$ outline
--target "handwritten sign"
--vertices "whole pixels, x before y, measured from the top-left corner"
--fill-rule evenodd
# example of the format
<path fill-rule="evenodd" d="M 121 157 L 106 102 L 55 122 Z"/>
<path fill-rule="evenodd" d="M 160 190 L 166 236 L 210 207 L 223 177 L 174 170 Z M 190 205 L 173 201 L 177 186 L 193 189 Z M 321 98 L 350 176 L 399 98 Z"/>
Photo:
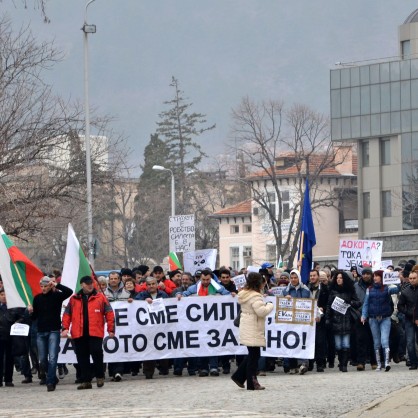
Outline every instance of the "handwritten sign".
<path fill-rule="evenodd" d="M 344 270 L 348 270 L 353 266 L 360 266 L 363 268 L 371 268 L 375 270 L 379 268 L 381 264 L 383 241 L 361 240 L 354 240 L 340 239 L 339 251 L 338 268 Z"/>
<path fill-rule="evenodd" d="M 336 296 L 331 306 L 332 309 L 344 315 L 346 314 L 347 310 L 350 305 L 345 303 L 344 300 Z"/>
<path fill-rule="evenodd" d="M 29 332 L 30 326 L 25 324 L 20 323 L 16 323 L 11 326 L 10 335 L 13 336 L 28 336 L 29 334 Z"/>
<path fill-rule="evenodd" d="M 284 323 L 301 324 L 312 325 L 315 323 L 316 301 L 317 300 L 305 298 L 289 298 L 276 296 L 276 323 Z"/>
<path fill-rule="evenodd" d="M 391 271 L 385 271 L 383 275 L 383 283 L 384 285 L 399 284 L 400 282 L 399 272 Z"/>
<path fill-rule="evenodd" d="M 194 251 L 195 247 L 195 222 L 194 215 L 179 215 L 170 217 L 169 224 L 169 240 L 170 252 L 177 252 Z"/>
<path fill-rule="evenodd" d="M 148 308 L 149 312 L 155 312 L 153 313 L 159 312 L 163 312 L 165 311 L 165 307 L 164 302 L 162 298 L 157 298 L 153 300 L 151 304 L 148 304 Z"/>
<path fill-rule="evenodd" d="M 270 288 L 269 293 L 273 295 L 279 296 L 283 296 L 283 292 L 286 287 L 284 286 L 280 287 L 274 287 Z"/>
<path fill-rule="evenodd" d="M 238 275 L 232 278 L 232 280 L 234 283 L 238 291 L 242 289 L 245 286 L 246 282 L 246 278 L 244 274 L 240 275 Z"/>

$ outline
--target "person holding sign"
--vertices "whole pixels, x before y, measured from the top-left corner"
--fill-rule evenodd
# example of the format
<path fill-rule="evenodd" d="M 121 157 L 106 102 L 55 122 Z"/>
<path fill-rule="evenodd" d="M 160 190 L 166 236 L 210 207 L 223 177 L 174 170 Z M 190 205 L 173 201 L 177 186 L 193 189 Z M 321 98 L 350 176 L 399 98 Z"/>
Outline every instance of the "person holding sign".
<path fill-rule="evenodd" d="M 391 316 L 394 309 L 392 300 L 390 295 L 399 293 L 399 289 L 397 286 L 389 287 L 383 284 L 383 270 L 378 270 L 374 272 L 373 283 L 367 290 L 363 306 L 361 322 L 365 323 L 368 319 L 372 334 L 377 363 L 377 367 L 376 371 L 380 371 L 382 367 L 380 350 L 383 346 L 384 352 L 384 366 L 386 372 L 390 370 L 390 357 L 389 338 L 391 326 Z"/>
<path fill-rule="evenodd" d="M 241 316 L 239 328 L 240 343 L 248 347 L 248 355 L 241 363 L 231 378 L 239 387 L 244 388 L 245 381 L 247 385 L 247 390 L 262 390 L 266 388 L 261 386 L 257 379 L 257 371 L 258 361 L 260 357 L 260 347 L 265 347 L 266 343 L 265 334 L 265 319 L 269 313 L 273 310 L 274 305 L 270 302 L 265 303 L 262 294 L 264 283 L 263 277 L 258 273 L 253 272 L 248 274 L 246 286 L 238 294 L 238 302 L 241 306 Z"/>
<path fill-rule="evenodd" d="M 329 287 L 329 294 L 326 312 L 326 325 L 331 327 L 334 334 L 335 348 L 337 352 L 339 363 L 339 368 L 341 372 L 347 372 L 347 368 L 350 350 L 351 316 L 350 309 L 354 309 L 359 308 L 361 304 L 357 296 L 354 288 L 354 284 L 346 272 L 342 271 L 336 271 Z"/>

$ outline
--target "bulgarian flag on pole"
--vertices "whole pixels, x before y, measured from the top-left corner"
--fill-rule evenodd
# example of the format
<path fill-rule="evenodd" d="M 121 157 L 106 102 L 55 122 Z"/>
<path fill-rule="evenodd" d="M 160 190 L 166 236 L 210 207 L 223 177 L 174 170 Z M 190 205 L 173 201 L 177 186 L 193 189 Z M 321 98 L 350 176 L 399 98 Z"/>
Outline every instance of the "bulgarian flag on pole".
<path fill-rule="evenodd" d="M 175 252 L 170 252 L 169 255 L 169 270 L 172 271 L 179 269 L 183 269 L 182 268 L 181 264 Z"/>
<path fill-rule="evenodd" d="M 34 296 L 41 292 L 40 285 L 40 280 L 44 275 L 42 271 L 33 263 L 17 248 L 9 237 L 5 233 L 0 225 L 0 232 L 1 236 L 0 243 L 0 272 L 5 290 L 7 299 L 7 308 L 25 307 L 32 303 Z"/>
<path fill-rule="evenodd" d="M 67 244 L 62 274 L 61 283 L 71 289 L 76 293 L 81 289 L 80 283 L 79 282 L 82 277 L 87 276 L 92 276 L 92 271 L 89 263 L 85 256 L 83 251 L 76 236 L 73 227 L 69 223 L 68 227 Z"/>

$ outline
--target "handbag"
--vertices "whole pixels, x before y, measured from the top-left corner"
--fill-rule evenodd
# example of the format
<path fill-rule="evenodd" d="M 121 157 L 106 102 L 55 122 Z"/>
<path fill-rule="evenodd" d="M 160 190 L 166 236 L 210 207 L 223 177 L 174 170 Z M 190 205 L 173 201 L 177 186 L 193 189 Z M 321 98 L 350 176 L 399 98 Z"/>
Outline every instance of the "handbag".
<path fill-rule="evenodd" d="M 233 322 L 234 326 L 239 327 L 240 323 L 241 311 L 236 318 L 235 318 Z"/>

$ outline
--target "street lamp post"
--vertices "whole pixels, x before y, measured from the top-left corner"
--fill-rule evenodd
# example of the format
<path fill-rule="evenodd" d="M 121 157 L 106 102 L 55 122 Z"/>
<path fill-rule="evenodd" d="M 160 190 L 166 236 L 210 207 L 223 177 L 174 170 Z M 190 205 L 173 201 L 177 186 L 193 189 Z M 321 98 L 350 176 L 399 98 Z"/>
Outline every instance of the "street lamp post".
<path fill-rule="evenodd" d="M 86 158 L 86 171 L 87 193 L 87 210 L 88 232 L 88 245 L 89 249 L 88 254 L 88 258 L 91 265 L 94 269 L 94 244 L 93 240 L 92 191 L 91 166 L 90 132 L 89 98 L 88 78 L 89 72 L 88 39 L 88 33 L 96 33 L 96 26 L 87 23 L 87 12 L 88 6 L 96 0 L 90 0 L 86 2 L 84 24 L 82 28 L 84 35 L 84 85 L 85 107 L 85 136 Z"/>
<path fill-rule="evenodd" d="M 152 168 L 153 170 L 162 171 L 167 171 L 171 173 L 171 216 L 174 217 L 175 215 L 175 183 L 173 171 L 162 166 L 158 165 L 154 165 Z"/>

